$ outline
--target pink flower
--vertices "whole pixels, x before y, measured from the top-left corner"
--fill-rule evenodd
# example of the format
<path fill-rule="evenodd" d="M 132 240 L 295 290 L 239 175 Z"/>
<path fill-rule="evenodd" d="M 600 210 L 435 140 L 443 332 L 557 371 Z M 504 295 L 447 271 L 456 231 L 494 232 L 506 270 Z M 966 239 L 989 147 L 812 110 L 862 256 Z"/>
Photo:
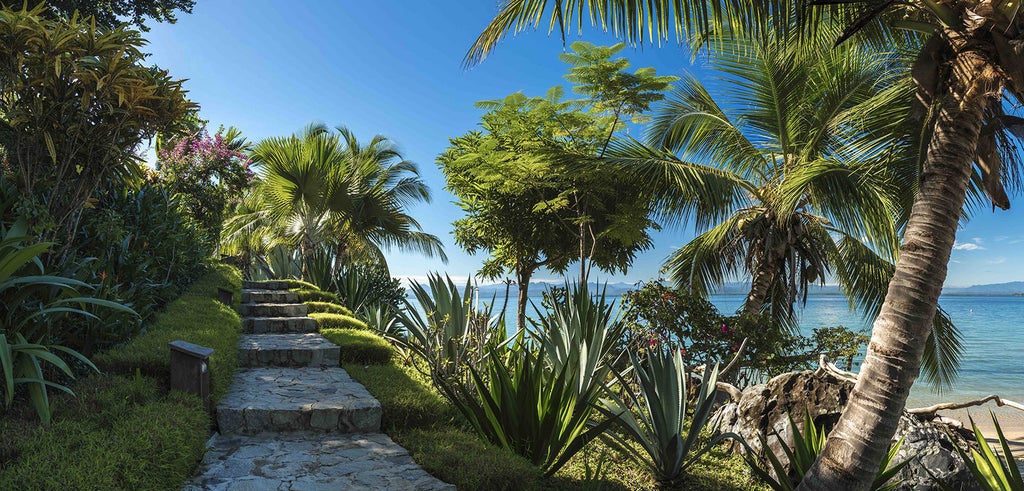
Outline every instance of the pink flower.
<path fill-rule="evenodd" d="M 723 324 L 721 327 L 721 332 L 726 333 L 728 332 L 728 330 L 727 326 Z"/>

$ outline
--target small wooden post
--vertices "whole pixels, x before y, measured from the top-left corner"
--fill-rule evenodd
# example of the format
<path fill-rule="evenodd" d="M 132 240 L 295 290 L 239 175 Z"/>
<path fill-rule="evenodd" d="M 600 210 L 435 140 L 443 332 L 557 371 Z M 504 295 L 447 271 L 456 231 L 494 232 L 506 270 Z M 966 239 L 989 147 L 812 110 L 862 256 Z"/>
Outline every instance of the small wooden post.
<path fill-rule="evenodd" d="M 222 288 L 218 286 L 217 291 L 217 300 L 222 303 L 228 306 L 232 306 L 233 292 L 232 290 Z"/>
<path fill-rule="evenodd" d="M 210 399 L 210 374 L 208 358 L 215 351 L 211 348 L 201 346 L 181 340 L 177 340 L 168 343 L 170 350 L 170 389 L 179 390 L 195 394 L 201 398 L 204 408 L 207 412 L 211 412 Z"/>

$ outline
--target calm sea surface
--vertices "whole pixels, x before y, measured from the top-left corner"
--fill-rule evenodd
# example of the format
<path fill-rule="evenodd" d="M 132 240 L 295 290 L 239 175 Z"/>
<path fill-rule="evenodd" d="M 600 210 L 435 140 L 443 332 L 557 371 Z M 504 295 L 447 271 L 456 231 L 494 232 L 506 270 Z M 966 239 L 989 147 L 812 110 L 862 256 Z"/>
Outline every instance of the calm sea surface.
<path fill-rule="evenodd" d="M 993 394 L 1018 402 L 1024 402 L 1024 297 L 942 296 L 940 303 L 963 334 L 964 350 L 958 379 L 952 390 L 939 395 L 922 379 L 916 384 L 908 402 L 909 406 L 925 406 L 941 401 L 958 401 Z M 809 297 L 801 317 L 801 329 L 809 333 L 814 327 L 842 325 L 856 330 L 871 328 L 871 322 L 863 320 L 859 314 L 849 310 L 846 298 L 838 295 L 817 295 Z M 723 312 L 733 312 L 743 301 L 742 295 L 722 295 L 712 297 L 711 301 Z"/>
<path fill-rule="evenodd" d="M 953 389 L 939 395 L 921 378 L 915 386 L 911 395 L 910 406 L 924 406 L 944 401 L 959 401 L 994 394 L 1018 402 L 1024 402 L 1024 297 L 943 296 L 939 302 L 962 332 L 965 347 L 959 377 Z M 846 298 L 839 295 L 814 295 L 809 297 L 801 316 L 801 329 L 808 335 L 814 327 L 842 325 L 854 330 L 870 329 L 872 323 L 863 319 L 858 313 L 850 311 Z M 723 313 L 733 313 L 743 302 L 743 295 L 719 295 L 710 297 L 711 302 Z M 528 306 L 528 316 L 534 317 L 533 309 Z M 541 299 L 531 298 L 538 306 Z M 514 317 L 508 323 L 514 327 Z"/>

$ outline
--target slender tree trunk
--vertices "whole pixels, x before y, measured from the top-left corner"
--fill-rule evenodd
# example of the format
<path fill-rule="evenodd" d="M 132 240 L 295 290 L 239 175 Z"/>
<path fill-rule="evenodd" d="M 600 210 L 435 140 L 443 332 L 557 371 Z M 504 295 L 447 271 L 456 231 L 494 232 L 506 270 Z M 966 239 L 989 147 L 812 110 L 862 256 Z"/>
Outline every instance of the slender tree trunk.
<path fill-rule="evenodd" d="M 528 296 L 529 284 L 534 268 L 526 266 L 517 269 L 518 292 L 517 311 L 517 323 L 516 321 L 517 330 L 522 330 L 525 326 L 525 319 Z"/>
<path fill-rule="evenodd" d="M 875 322 L 867 353 L 850 401 L 829 437 L 821 455 L 798 487 L 802 490 L 868 490 L 891 441 L 911 387 L 919 373 L 924 347 L 931 328 L 964 201 L 985 107 L 998 92 L 998 76 L 982 54 L 954 33 L 950 38 L 956 52 L 949 75 L 950 89 L 943 99 L 923 170 L 920 190 L 915 199 L 898 262 L 879 316 Z"/>

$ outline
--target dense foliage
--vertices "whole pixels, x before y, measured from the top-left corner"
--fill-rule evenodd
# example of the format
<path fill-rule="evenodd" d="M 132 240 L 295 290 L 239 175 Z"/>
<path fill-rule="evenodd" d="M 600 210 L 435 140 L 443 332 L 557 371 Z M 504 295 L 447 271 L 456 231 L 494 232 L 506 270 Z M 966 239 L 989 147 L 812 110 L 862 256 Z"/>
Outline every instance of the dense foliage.
<path fill-rule="evenodd" d="M 185 136 L 159 150 L 157 164 L 160 177 L 171 191 L 179 196 L 183 208 L 200 227 L 211 247 L 215 247 L 220 241 L 220 234 L 229 200 L 239 201 L 255 176 L 250 167 L 249 157 L 243 152 L 249 147 L 236 128 L 220 129 L 211 137 L 204 128 L 197 134 Z"/>
<path fill-rule="evenodd" d="M 142 142 L 170 126 L 195 106 L 185 100 L 181 81 L 172 79 L 166 72 L 144 64 L 143 40 L 137 32 L 118 27 L 109 30 L 93 28 L 89 20 L 75 19 L 56 21 L 39 18 L 40 8 L 29 11 L 0 10 L 0 90 L 5 95 L 0 101 L 0 144 L 6 152 L 12 179 L 21 197 L 16 209 L 42 239 L 59 243 L 59 253 L 49 263 L 64 259 L 75 235 L 81 214 L 98 189 L 111 179 L 126 182 L 141 175 L 141 158 L 135 153 Z"/>
<path fill-rule="evenodd" d="M 830 359 L 844 361 L 848 368 L 867 342 L 867 334 L 851 331 L 843 326 L 814 328 L 812 336 L 802 336 L 775 325 L 770 316 L 742 313 L 731 316 L 722 314 L 704 297 L 692 291 L 668 286 L 661 282 L 648 282 L 624 295 L 622 308 L 625 321 L 629 329 L 623 340 L 629 349 L 639 353 L 666 348 L 679 351 L 687 366 L 708 365 L 731 358 L 745 341 L 740 367 L 747 369 L 736 381 L 741 385 L 785 372 L 809 368 L 816 364 L 820 354 L 826 354 Z"/>
<path fill-rule="evenodd" d="M 93 17 L 99 26 L 112 29 L 126 21 L 144 31 L 149 30 L 145 24 L 146 19 L 171 23 L 176 22 L 176 10 L 190 14 L 196 0 L 119 0 L 115 2 L 99 0 L 45 0 L 47 10 L 40 14 L 49 17 L 68 19 L 76 14 L 82 18 Z M 1 0 L 1 6 L 17 9 L 25 5 L 33 6 L 33 2 L 27 2 L 15 0 Z"/>
<path fill-rule="evenodd" d="M 482 116 L 481 129 L 450 139 L 449 148 L 436 159 L 447 181 L 446 188 L 455 195 L 467 216 L 454 222 L 456 242 L 469 252 L 485 251 L 489 256 L 480 272 L 486 278 L 496 278 L 510 271 L 519 285 L 518 319 L 524 319 L 530 277 L 540 268 L 563 273 L 573 261 L 579 264 L 579 282 L 586 282 L 592 266 L 608 271 L 626 271 L 637 253 L 652 246 L 648 229 L 658 227 L 649 217 L 653 203 L 645 196 L 639 183 L 623 181 L 616 172 L 587 164 L 588 158 L 604 154 L 627 118 L 637 121 L 650 104 L 660 100 L 674 77 L 657 76 L 651 67 L 628 72 L 629 60 L 614 57 L 624 46 L 599 47 L 586 43 L 576 43 L 562 58 L 570 67 L 566 79 L 576 84 L 572 89 L 585 97 L 578 100 L 564 100 L 564 87 L 552 87 L 544 97 L 529 97 L 519 92 L 503 99 L 479 102 L 477 106 L 488 111 Z"/>

